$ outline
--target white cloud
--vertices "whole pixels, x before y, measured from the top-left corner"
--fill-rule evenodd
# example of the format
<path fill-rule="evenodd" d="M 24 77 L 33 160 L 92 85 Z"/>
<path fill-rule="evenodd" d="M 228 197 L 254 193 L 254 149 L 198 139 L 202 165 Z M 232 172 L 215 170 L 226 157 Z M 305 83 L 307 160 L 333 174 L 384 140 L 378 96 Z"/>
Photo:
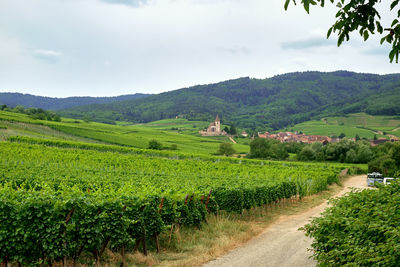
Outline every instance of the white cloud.
<path fill-rule="evenodd" d="M 54 64 L 55 63 L 59 61 L 61 56 L 63 55 L 62 53 L 58 51 L 41 49 L 38 49 L 34 51 L 34 57 L 43 61 Z"/>
<path fill-rule="evenodd" d="M 300 6 L 290 6 L 288 11 L 284 12 L 282 0 L 97 0 L 1 0 L 0 6 L 0 91 L 18 90 L 28 93 L 56 96 L 83 95 L 114 95 L 138 92 L 153 93 L 199 84 L 215 82 L 243 76 L 262 78 L 289 71 L 320 70 L 325 71 L 341 69 L 368 72 L 396 72 L 398 65 L 390 64 L 382 49 L 377 50 L 375 39 L 365 43 L 356 38 L 337 49 L 335 36 L 325 39 L 327 29 L 333 24 L 335 9 L 331 4 L 324 8 L 313 7 L 309 16 Z"/>
<path fill-rule="evenodd" d="M 50 57 L 58 57 L 62 56 L 62 53 L 57 51 L 51 50 L 38 49 L 37 51 L 36 49 L 34 53 L 39 56 Z"/>

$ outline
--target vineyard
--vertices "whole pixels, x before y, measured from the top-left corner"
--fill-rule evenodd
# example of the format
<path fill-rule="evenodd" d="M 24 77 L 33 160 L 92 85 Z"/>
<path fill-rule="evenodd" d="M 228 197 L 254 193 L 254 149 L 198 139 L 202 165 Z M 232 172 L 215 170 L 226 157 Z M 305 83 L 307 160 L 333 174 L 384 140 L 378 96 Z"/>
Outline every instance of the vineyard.
<path fill-rule="evenodd" d="M 215 153 L 219 147 L 220 143 L 228 141 L 227 137 L 213 137 L 205 139 L 201 137 L 186 132 L 180 133 L 171 129 L 172 127 L 159 129 L 152 124 L 146 125 L 111 125 L 107 124 L 62 118 L 62 122 L 40 120 L 36 120 L 24 114 L 2 111 L 0 111 L 0 127 L 3 122 L 7 122 L 6 126 L 10 129 L 6 132 L 12 131 L 13 127 L 13 123 L 23 123 L 27 125 L 31 125 L 47 127 L 54 131 L 64 135 L 55 137 L 65 139 L 65 136 L 74 136 L 74 139 L 80 138 L 86 142 L 93 141 L 122 146 L 134 147 L 143 149 L 148 147 L 149 140 L 155 139 L 162 143 L 166 150 L 175 144 L 178 152 L 191 153 L 207 155 Z M 10 136 L 20 135 L 50 139 L 55 139 L 51 137 L 25 132 L 18 131 L 17 134 L 13 133 L 5 138 L 6 139 Z M 233 144 L 236 150 L 241 153 L 247 153 L 249 150 L 249 145 Z M 200 130 L 203 128 L 192 128 L 192 132 Z M 1 141 L 2 132 L 0 132 L 0 139 Z M 196 124 L 195 127 L 202 127 Z"/>
<path fill-rule="evenodd" d="M 240 213 L 258 206 L 275 203 L 281 200 L 306 196 L 326 189 L 329 184 L 337 181 L 337 175 L 344 165 L 313 164 L 234 159 L 226 160 L 216 157 L 171 157 L 167 155 L 154 155 L 144 149 L 141 154 L 99 149 L 114 147 L 95 144 L 89 144 L 83 149 L 72 147 L 73 142 L 61 141 L 51 141 L 47 144 L 34 144 L 37 139 L 17 138 L 12 142 L 0 142 L 0 255 L 3 262 L 16 262 L 26 265 L 69 261 L 75 263 L 83 253 L 91 253 L 97 265 L 106 248 L 125 255 L 126 251 L 131 251 L 139 246 L 146 252 L 149 239 L 159 250 L 158 235 L 179 226 L 198 227 L 206 220 L 207 213 L 223 213 L 227 212 Z"/>

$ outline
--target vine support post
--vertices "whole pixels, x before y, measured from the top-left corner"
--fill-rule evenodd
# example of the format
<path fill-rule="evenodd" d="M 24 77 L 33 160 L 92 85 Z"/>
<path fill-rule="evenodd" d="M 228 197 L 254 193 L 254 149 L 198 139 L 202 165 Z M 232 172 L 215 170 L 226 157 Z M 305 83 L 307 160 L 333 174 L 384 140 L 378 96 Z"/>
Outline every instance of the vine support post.
<path fill-rule="evenodd" d="M 164 199 L 165 201 L 164 196 L 161 200 L 160 204 L 159 205 L 159 212 L 160 214 L 163 207 L 164 201 Z"/>
<path fill-rule="evenodd" d="M 160 247 L 159 240 L 157 232 L 154 236 L 154 241 L 155 239 L 157 253 L 161 252 L 160 251 Z M 160 205 L 159 203 L 159 208 L 158 212 L 160 215 L 163 207 L 163 206 L 165 198 L 163 197 L 161 200 Z"/>
<path fill-rule="evenodd" d="M 110 240 L 110 238 L 109 236 L 103 244 L 101 248 L 99 253 L 99 257 L 101 257 L 105 250 Z"/>
<path fill-rule="evenodd" d="M 171 226 L 169 238 L 168 244 L 170 244 L 172 237 L 174 225 L 173 223 Z"/>
<path fill-rule="evenodd" d="M 155 240 L 157 253 L 161 252 L 160 251 L 160 245 L 159 241 L 158 234 L 155 234 L 154 238 Z"/>
<path fill-rule="evenodd" d="M 147 244 L 146 235 L 146 222 L 147 221 L 143 220 L 143 237 L 141 241 L 142 241 L 143 248 L 143 252 L 146 257 L 148 253 L 147 252 L 147 246 L 146 242 Z M 144 211 L 145 207 L 146 206 L 142 206 L 141 211 L 142 209 L 142 213 Z"/>
<path fill-rule="evenodd" d="M 142 240 L 143 250 L 144 255 L 148 256 L 146 255 L 148 255 L 147 250 L 146 234 L 144 231 L 144 235 Z"/>
<path fill-rule="evenodd" d="M 66 217 L 65 224 L 66 225 L 67 225 L 71 218 L 75 210 L 75 208 L 72 208 L 68 213 Z M 64 256 L 62 262 L 62 266 L 65 267 L 67 266 L 67 260 L 66 256 Z M 66 249 L 67 243 L 65 239 L 63 244 L 64 249 Z M 63 234 L 64 236 L 64 238 L 66 238 L 66 229 Z"/>
<path fill-rule="evenodd" d="M 125 249 L 125 245 L 122 245 L 121 251 L 121 255 L 122 259 L 121 267 L 126 267 L 126 262 Z"/>
<path fill-rule="evenodd" d="M 208 197 L 207 195 L 207 199 L 205 205 L 205 206 L 208 212 L 208 204 L 211 196 L 212 190 L 212 188 L 209 192 Z"/>
<path fill-rule="evenodd" d="M 98 250 L 94 250 L 96 251 L 93 251 L 93 254 L 95 258 L 95 261 L 94 266 L 96 267 L 100 267 L 100 255 Z"/>

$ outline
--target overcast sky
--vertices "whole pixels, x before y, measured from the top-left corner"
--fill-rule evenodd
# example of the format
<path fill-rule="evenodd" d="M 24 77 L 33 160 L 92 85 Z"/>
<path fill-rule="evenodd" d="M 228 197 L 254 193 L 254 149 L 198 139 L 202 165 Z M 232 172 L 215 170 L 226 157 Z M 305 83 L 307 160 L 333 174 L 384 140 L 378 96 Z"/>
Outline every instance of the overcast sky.
<path fill-rule="evenodd" d="M 76 96 L 111 96 L 136 93 L 157 93 L 194 85 L 212 83 L 245 76 L 264 78 L 288 72 L 312 70 L 324 71 L 345 70 L 383 74 L 399 72 L 400 64 L 390 64 L 388 58 L 389 46 L 379 46 L 378 35 L 365 43 L 355 35 L 351 41 L 337 48 L 335 38 L 325 39 L 326 31 L 333 22 L 336 9 L 331 5 L 325 8 L 313 7 L 309 16 L 301 6 L 291 6 L 287 12 L 283 8 L 284 0 L 28 0 L 0 0 L 0 92 L 18 92 L 57 97 Z M 385 8 L 381 15 L 388 14 Z"/>

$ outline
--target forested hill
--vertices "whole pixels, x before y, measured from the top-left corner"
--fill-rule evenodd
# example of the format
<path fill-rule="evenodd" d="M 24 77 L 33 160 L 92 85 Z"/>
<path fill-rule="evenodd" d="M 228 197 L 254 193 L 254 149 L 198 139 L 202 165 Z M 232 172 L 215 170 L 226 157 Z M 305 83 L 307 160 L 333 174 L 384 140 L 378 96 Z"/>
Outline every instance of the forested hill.
<path fill-rule="evenodd" d="M 144 94 L 137 94 L 125 95 L 113 97 L 77 97 L 57 98 L 38 96 L 33 95 L 29 94 L 13 93 L 0 93 L 0 105 L 4 104 L 11 107 L 14 107 L 18 105 L 21 105 L 25 107 L 31 107 L 40 108 L 48 110 L 54 110 L 65 109 L 83 105 L 112 103 L 113 102 L 127 100 L 131 100 L 145 97 L 150 95 Z"/>
<path fill-rule="evenodd" d="M 314 72 L 292 73 L 281 75 L 266 79 L 259 79 L 241 78 L 213 84 L 196 86 L 150 96 L 143 99 L 135 99 L 107 104 L 83 106 L 61 111 L 60 115 L 78 118 L 88 116 L 95 120 L 126 120 L 134 122 L 147 122 L 182 115 L 189 119 L 198 120 L 212 120 L 218 113 L 225 124 L 233 124 L 240 127 L 256 129 L 268 127 L 276 129 L 311 119 L 315 119 L 324 116 L 360 112 L 366 112 L 370 114 L 400 115 L 400 74 L 385 75 L 363 74 L 344 71 L 337 71 L 328 73 Z"/>

